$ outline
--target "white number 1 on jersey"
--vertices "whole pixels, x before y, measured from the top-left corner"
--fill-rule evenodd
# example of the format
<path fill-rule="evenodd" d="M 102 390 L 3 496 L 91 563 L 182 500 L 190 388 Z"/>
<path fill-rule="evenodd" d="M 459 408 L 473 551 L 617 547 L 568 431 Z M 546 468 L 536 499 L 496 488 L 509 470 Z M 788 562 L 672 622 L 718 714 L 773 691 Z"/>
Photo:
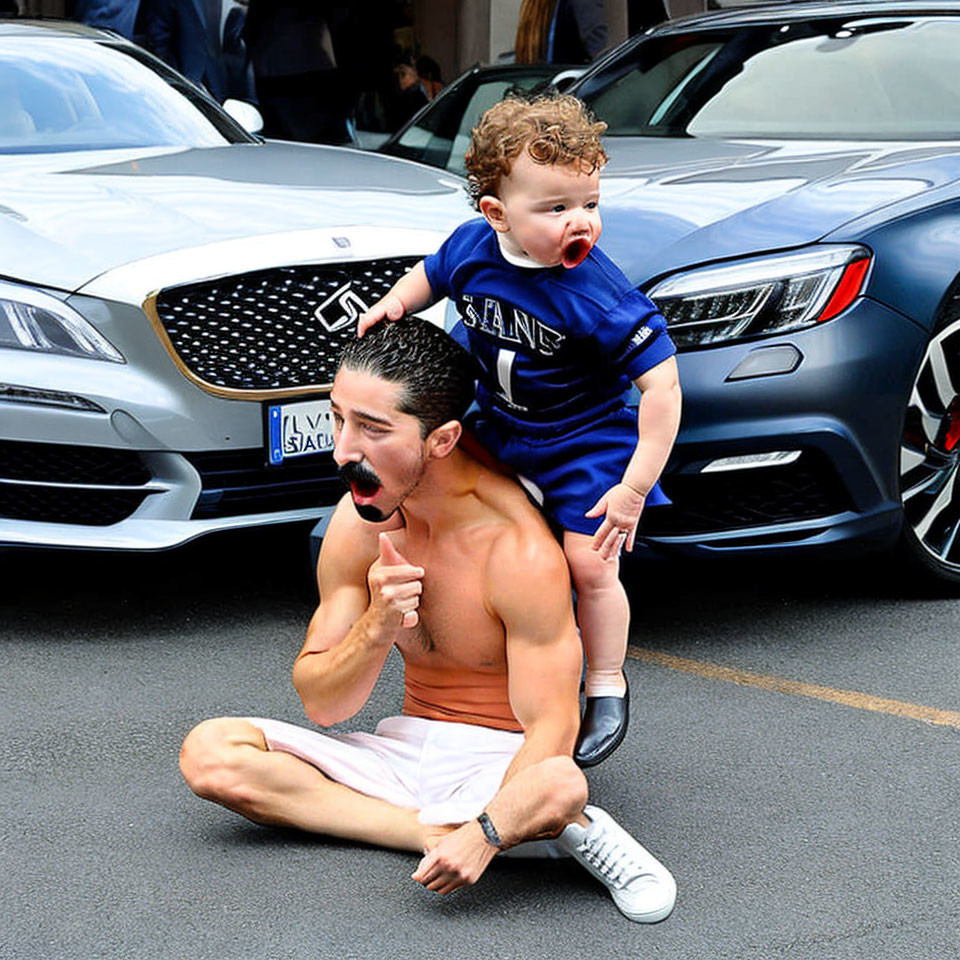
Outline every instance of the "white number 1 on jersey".
<path fill-rule="evenodd" d="M 512 369 L 516 354 L 515 351 L 500 349 L 497 356 L 497 375 L 503 396 L 512 404 L 514 403 L 511 380 L 512 376 Z"/>

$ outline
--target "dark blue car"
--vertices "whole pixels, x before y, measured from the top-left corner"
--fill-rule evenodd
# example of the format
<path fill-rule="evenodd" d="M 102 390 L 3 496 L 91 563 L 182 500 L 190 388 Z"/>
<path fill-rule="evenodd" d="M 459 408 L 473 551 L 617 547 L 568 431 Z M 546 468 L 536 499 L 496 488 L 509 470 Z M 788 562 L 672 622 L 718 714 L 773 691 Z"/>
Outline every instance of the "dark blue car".
<path fill-rule="evenodd" d="M 706 555 L 773 554 L 839 544 L 901 548 L 923 571 L 960 582 L 960 492 L 957 488 L 960 423 L 960 3 L 879 2 L 805 3 L 717 12 L 670 23 L 627 41 L 571 87 L 608 125 L 609 164 L 602 179 L 603 247 L 660 306 L 678 345 L 684 398 L 683 426 L 663 483 L 674 506 L 648 510 L 642 522 L 645 550 Z"/>
<path fill-rule="evenodd" d="M 677 347 L 685 402 L 681 433 L 662 482 L 674 505 L 645 511 L 639 553 L 718 556 L 808 553 L 817 548 L 897 548 L 922 574 L 960 583 L 960 493 L 957 489 L 960 432 L 960 2 L 836 1 L 720 10 L 664 24 L 622 44 L 568 87 L 608 123 L 606 143 L 611 159 L 602 177 L 603 248 L 662 309 Z M 402 155 L 456 171 L 470 117 L 459 123 L 441 97 L 417 117 Z M 501 97 L 476 90 L 474 100 Z"/>

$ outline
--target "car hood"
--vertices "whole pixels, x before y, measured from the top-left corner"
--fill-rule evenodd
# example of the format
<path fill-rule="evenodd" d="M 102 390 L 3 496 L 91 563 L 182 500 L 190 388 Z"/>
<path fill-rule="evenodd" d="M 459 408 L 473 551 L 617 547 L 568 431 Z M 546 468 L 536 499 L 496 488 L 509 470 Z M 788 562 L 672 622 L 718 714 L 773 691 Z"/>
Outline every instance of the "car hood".
<path fill-rule="evenodd" d="M 286 232 L 355 227 L 397 228 L 445 232 L 472 214 L 458 179 L 416 164 L 340 148 L 268 142 L 199 149 L 145 149 L 0 157 L 0 245 L 5 253 L 0 271 L 6 277 L 73 292 L 96 277 L 114 268 L 174 251 Z"/>
<path fill-rule="evenodd" d="M 933 144 L 770 142 L 610 137 L 606 145 L 611 158 L 602 179 L 603 247 L 635 283 L 643 284 L 670 271 L 708 261 L 800 246 L 821 240 L 853 221 L 887 207 L 892 217 L 899 208 L 960 178 L 960 143 Z"/>

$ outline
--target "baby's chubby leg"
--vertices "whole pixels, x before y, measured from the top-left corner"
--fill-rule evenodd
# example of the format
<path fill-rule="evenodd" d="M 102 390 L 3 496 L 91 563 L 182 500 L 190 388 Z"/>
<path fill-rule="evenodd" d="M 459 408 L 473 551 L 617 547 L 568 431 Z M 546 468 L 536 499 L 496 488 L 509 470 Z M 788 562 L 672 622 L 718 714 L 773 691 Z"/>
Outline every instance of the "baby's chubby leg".
<path fill-rule="evenodd" d="M 585 683 L 586 705 L 573 757 L 582 768 L 592 766 L 607 758 L 624 739 L 629 720 L 629 698 L 622 668 L 626 652 L 629 626 L 629 605 L 625 590 L 619 581 L 619 559 L 605 560 L 591 547 L 592 537 L 567 531 L 564 535 L 564 548 L 577 594 L 577 616 L 587 660 Z"/>
<path fill-rule="evenodd" d="M 627 648 L 630 611 L 626 593 L 619 579 L 619 560 L 605 561 L 591 546 L 593 536 L 564 531 L 564 550 L 577 594 L 577 619 L 584 647 L 587 665 L 585 680 L 585 693 L 588 698 L 606 696 L 622 697 L 625 692 L 625 682 L 622 670 Z"/>

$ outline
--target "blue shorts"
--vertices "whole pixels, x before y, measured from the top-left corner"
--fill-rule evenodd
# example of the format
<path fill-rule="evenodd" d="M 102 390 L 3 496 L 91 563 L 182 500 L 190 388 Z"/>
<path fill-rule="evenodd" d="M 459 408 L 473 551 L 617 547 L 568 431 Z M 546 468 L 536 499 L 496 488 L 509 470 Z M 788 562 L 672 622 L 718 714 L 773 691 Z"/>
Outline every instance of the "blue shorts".
<path fill-rule="evenodd" d="M 638 441 L 637 408 L 621 406 L 600 418 L 563 433 L 523 434 L 494 415 L 475 410 L 468 416 L 466 425 L 486 449 L 516 472 L 530 494 L 542 507 L 545 513 L 565 530 L 590 535 L 596 532 L 604 517 L 587 518 L 583 515 L 613 486 L 620 482 Z M 656 483 L 646 496 L 645 507 L 671 503 Z"/>

